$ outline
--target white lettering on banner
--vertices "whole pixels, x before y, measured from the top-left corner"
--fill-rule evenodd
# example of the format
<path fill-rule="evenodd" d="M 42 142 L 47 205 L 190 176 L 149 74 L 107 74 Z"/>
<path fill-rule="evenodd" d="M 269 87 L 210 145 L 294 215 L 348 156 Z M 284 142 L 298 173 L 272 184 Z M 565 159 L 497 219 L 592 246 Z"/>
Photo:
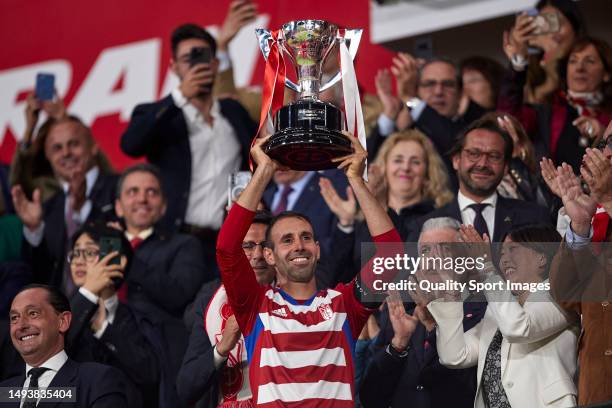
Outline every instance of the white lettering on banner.
<path fill-rule="evenodd" d="M 68 60 L 52 60 L 2 71 L 0 71 L 0 102 L 0 146 L 8 127 L 19 142 L 23 136 L 26 124 L 24 114 L 26 100 L 17 103 L 17 98 L 20 93 L 29 90 L 34 90 L 36 73 L 43 72 L 51 73 L 55 75 L 55 86 L 58 93 L 62 98 L 67 93 L 70 83 L 72 75 L 72 67 Z M 40 124 L 46 118 L 42 117 L 39 120 Z"/>
<path fill-rule="evenodd" d="M 157 87 L 161 42 L 159 38 L 147 40 L 107 49 L 102 52 L 72 102 L 70 108 L 71 112 L 81 117 L 85 123 L 90 124 L 94 121 L 96 117 L 119 112 L 122 121 L 129 120 L 132 110 L 138 103 L 155 100 Z M 114 91 L 113 89 L 121 79 L 123 83 L 121 88 Z"/>

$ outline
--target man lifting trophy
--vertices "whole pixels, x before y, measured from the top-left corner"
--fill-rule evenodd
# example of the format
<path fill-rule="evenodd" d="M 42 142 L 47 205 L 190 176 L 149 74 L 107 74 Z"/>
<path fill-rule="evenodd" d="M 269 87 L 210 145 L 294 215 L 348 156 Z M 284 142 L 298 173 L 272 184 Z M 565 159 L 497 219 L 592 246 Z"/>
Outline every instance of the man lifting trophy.
<path fill-rule="evenodd" d="M 273 31 L 256 29 L 259 44 L 266 61 L 260 131 L 268 122 L 268 114 L 273 118 L 274 132 L 265 148 L 265 153 L 287 167 L 297 170 L 319 170 L 337 167 L 332 160 L 352 153 L 351 140 L 341 131 L 346 130 L 357 136 L 365 147 L 365 135 L 362 112 L 353 63 L 362 33 L 361 29 L 340 29 L 329 22 L 318 20 L 299 20 L 284 24 L 280 30 Z M 345 107 L 343 112 L 340 108 L 319 99 L 319 94 L 337 83 L 342 78 Z M 333 49 L 340 53 L 340 70 L 327 84 L 321 84 L 324 62 Z M 283 104 L 285 86 L 298 94 L 297 100 L 285 106 Z M 287 77 L 287 59 L 296 68 L 297 84 Z"/>

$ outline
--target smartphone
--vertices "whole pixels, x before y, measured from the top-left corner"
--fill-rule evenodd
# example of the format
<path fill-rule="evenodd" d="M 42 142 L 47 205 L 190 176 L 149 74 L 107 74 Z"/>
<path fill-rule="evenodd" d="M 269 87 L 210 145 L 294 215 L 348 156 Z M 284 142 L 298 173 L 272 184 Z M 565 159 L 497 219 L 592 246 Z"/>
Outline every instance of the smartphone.
<path fill-rule="evenodd" d="M 232 204 L 238 199 L 238 197 L 246 187 L 250 181 L 252 176 L 249 171 L 240 171 L 229 175 L 228 192 L 228 207 L 226 208 L 231 208 Z"/>
<path fill-rule="evenodd" d="M 535 21 L 536 27 L 533 32 L 533 35 L 542 35 L 554 33 L 559 31 L 560 27 L 559 18 L 557 12 L 547 12 L 545 13 L 540 13 L 535 16 Z"/>
<path fill-rule="evenodd" d="M 211 53 L 211 49 L 207 47 L 195 47 L 190 50 L 189 63 L 191 67 L 197 64 L 203 64 L 201 63 L 207 64 L 211 62 L 212 57 Z"/>
<path fill-rule="evenodd" d="M 99 242 L 100 250 L 100 259 L 101 259 L 110 253 L 115 251 L 120 254 L 109 260 L 108 264 L 120 264 L 121 258 L 120 259 L 121 253 L 121 239 L 116 237 L 101 237 Z"/>
<path fill-rule="evenodd" d="M 55 75 L 50 73 L 41 73 L 43 72 L 37 74 L 36 78 L 35 93 L 37 99 L 43 101 L 48 101 L 54 99 L 55 89 Z"/>

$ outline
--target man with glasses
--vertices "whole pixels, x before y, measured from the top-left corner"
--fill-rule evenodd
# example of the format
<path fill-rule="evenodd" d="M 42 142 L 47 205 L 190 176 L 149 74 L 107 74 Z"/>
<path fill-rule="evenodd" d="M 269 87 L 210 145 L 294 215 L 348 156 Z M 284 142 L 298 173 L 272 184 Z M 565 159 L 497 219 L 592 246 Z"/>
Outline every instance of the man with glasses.
<path fill-rule="evenodd" d="M 459 181 L 459 191 L 455 200 L 427 215 L 412 226 L 408 241 L 415 241 L 423 223 L 426 219 L 438 217 L 451 217 L 467 225 L 473 225 L 481 235 L 486 234 L 493 242 L 500 242 L 506 234 L 515 226 L 532 223 L 551 223 L 550 216 L 545 208 L 526 201 L 505 198 L 497 194 L 496 190 L 508 168 L 513 149 L 513 143 L 509 134 L 501 128 L 494 118 L 482 118 L 471 124 L 459 138 L 451 150 L 452 163 Z"/>
<path fill-rule="evenodd" d="M 419 61 L 408 54 L 400 53 L 394 60 L 394 65 L 391 70 L 395 76 L 399 95 L 395 96 L 390 93 L 391 87 L 382 86 L 384 82 L 381 75 L 377 76 L 377 90 L 384 109 L 378 120 L 378 125 L 368 140 L 369 159 L 373 160 L 379 147 L 387 136 L 393 132 L 414 126 L 423 132 L 431 139 L 438 151 L 445 160 L 452 181 L 453 171 L 452 163 L 447 157 L 447 153 L 452 146 L 456 137 L 468 124 L 481 117 L 485 112 L 484 108 L 470 100 L 466 112 L 459 116 L 459 106 L 462 86 L 459 71 L 454 62 L 443 58 L 431 59 L 419 67 Z"/>
<path fill-rule="evenodd" d="M 187 351 L 177 378 L 177 388 L 181 399 L 188 405 L 198 402 L 197 406 L 215 407 L 219 405 L 233 403 L 239 405 L 251 404 L 252 393 L 249 386 L 247 357 L 244 340 L 228 301 L 225 287 L 216 279 L 211 287 L 215 291 L 201 292 L 196 301 L 195 318 Z M 257 283 L 264 286 L 274 284 L 276 273 L 275 268 L 267 264 L 263 255 L 266 233 L 271 220 L 270 214 L 261 210 L 256 215 L 242 242 L 242 248 L 254 272 Z"/>

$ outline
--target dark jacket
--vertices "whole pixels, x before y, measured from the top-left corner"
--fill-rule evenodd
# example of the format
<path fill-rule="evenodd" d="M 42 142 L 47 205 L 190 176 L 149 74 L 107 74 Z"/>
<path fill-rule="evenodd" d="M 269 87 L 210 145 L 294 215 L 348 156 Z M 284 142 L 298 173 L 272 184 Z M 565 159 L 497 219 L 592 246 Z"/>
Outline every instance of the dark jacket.
<path fill-rule="evenodd" d="M 187 208 L 190 186 L 192 166 L 192 160 L 187 125 L 182 110 L 175 105 L 172 96 L 170 95 L 157 102 L 135 106 L 130 123 L 121 138 L 121 150 L 130 157 L 146 157 L 147 161 L 159 167 L 162 175 L 162 183 L 167 199 L 167 210 L 162 224 L 168 231 L 176 231 L 183 224 Z M 241 148 L 242 170 L 248 169 L 248 158 L 251 139 L 255 136 L 256 126 L 249 116 L 247 112 L 238 102 L 231 99 L 219 100 L 221 113 L 229 122 L 233 128 Z"/>

